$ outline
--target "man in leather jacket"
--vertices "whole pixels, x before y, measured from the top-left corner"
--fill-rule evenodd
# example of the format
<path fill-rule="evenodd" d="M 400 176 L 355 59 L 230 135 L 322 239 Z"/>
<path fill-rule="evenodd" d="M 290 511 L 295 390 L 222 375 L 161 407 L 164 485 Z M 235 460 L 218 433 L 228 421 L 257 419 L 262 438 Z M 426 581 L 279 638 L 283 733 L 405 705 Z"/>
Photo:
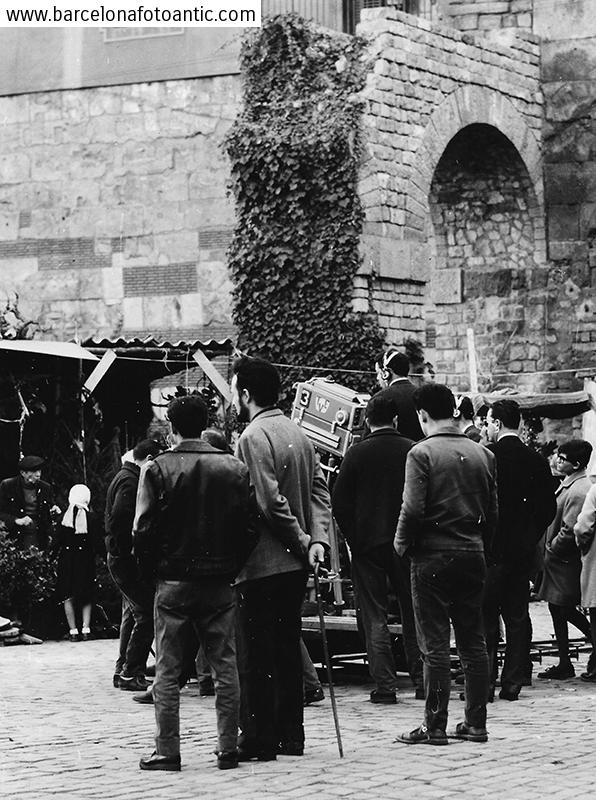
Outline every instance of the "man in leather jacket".
<path fill-rule="evenodd" d="M 156 457 L 141 473 L 133 532 L 135 554 L 140 558 L 146 573 L 153 566 L 157 579 L 155 603 L 156 675 L 153 691 L 157 729 L 155 753 L 139 761 L 142 770 L 180 770 L 179 712 L 179 678 L 184 657 L 187 625 L 193 625 L 215 678 L 219 768 L 224 769 L 238 766 L 237 743 L 239 708 L 239 685 L 234 641 L 235 605 L 232 583 L 251 548 L 248 470 L 238 459 L 215 448 L 199 438 L 207 423 L 207 405 L 198 395 L 172 399 L 168 407 L 173 448 Z"/>

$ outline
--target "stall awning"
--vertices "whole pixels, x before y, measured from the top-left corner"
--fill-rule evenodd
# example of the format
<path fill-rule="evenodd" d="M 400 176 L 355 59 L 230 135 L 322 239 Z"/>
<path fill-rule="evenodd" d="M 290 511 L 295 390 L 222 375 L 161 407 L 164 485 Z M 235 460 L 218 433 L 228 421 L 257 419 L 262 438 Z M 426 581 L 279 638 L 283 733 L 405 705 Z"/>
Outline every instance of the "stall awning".
<path fill-rule="evenodd" d="M 498 400 L 509 399 L 516 401 L 523 411 L 530 411 L 541 417 L 553 419 L 565 419 L 580 415 L 590 410 L 591 406 L 590 397 L 586 391 L 579 391 L 575 392 L 529 393 L 501 392 L 495 392 L 479 394 L 467 393 L 471 398 L 475 409 L 479 409 L 483 405 L 490 405 Z"/>
<path fill-rule="evenodd" d="M 18 352 L 26 354 L 41 355 L 62 358 L 90 361 L 98 361 L 98 356 L 77 344 L 72 342 L 47 341 L 37 340 L 18 340 L 20 339 L 8 340 L 0 339 L 0 351 Z"/>
<path fill-rule="evenodd" d="M 128 339 L 121 337 L 112 339 L 106 338 L 101 339 L 89 338 L 82 343 L 90 352 L 100 356 L 110 349 L 118 355 L 130 358 L 178 361 L 183 361 L 189 358 L 194 351 L 201 350 L 210 356 L 229 355 L 234 351 L 234 342 L 229 338 L 218 340 L 212 339 L 206 340 L 176 341 L 160 340 L 150 337 L 143 339 L 138 338 Z"/>

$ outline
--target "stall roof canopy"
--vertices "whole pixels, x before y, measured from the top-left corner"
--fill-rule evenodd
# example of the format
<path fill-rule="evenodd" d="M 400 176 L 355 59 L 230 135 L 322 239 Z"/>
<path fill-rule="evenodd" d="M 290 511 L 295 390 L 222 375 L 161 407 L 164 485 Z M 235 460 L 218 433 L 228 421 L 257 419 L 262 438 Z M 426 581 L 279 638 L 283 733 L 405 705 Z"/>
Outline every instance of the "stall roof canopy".
<path fill-rule="evenodd" d="M 164 356 L 170 360 L 185 360 L 195 351 L 200 350 L 214 356 L 231 354 L 234 349 L 234 342 L 229 338 L 219 340 L 211 339 L 207 340 L 179 341 L 173 342 L 166 340 L 160 340 L 150 337 L 143 339 L 138 338 L 128 339 L 121 337 L 113 339 L 105 338 L 101 339 L 89 338 L 83 342 L 83 346 L 93 353 L 99 354 L 111 350 L 117 354 L 131 358 L 163 360 Z"/>
<path fill-rule="evenodd" d="M 18 340 L 20 339 L 8 340 L 0 339 L 0 351 L 6 351 L 63 358 L 91 361 L 97 361 L 98 357 L 81 346 L 72 342 L 47 341 L 37 340 Z"/>
<path fill-rule="evenodd" d="M 589 411 L 591 407 L 590 397 L 586 391 L 573 392 L 535 393 L 495 392 L 482 394 L 466 393 L 471 397 L 476 411 L 483 405 L 490 405 L 498 400 L 507 399 L 515 400 L 523 411 L 531 411 L 539 416 L 552 419 L 564 419 L 576 416 Z"/>

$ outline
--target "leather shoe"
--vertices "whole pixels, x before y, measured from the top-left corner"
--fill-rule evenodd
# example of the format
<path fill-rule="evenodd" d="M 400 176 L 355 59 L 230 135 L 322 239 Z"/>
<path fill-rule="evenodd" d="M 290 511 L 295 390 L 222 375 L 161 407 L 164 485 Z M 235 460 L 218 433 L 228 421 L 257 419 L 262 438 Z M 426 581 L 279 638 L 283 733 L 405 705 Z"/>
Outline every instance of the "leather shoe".
<path fill-rule="evenodd" d="M 385 692 L 375 689 L 370 692 L 370 702 L 376 704 L 396 704 L 397 702 L 396 692 Z"/>
<path fill-rule="evenodd" d="M 113 678 L 113 684 L 114 688 L 119 688 L 119 682 L 120 674 L 118 673 L 114 673 Z"/>
<path fill-rule="evenodd" d="M 325 696 L 322 688 L 320 686 L 315 689 L 309 689 L 304 691 L 304 706 L 305 706 L 325 700 Z"/>
<path fill-rule="evenodd" d="M 499 698 L 504 700 L 511 701 L 517 701 L 519 698 L 519 694 L 522 686 L 516 685 L 511 685 L 506 687 L 502 687 L 499 693 Z"/>
<path fill-rule="evenodd" d="M 579 678 L 584 682 L 592 682 L 596 683 L 596 669 L 595 671 L 582 673 Z"/>
<path fill-rule="evenodd" d="M 573 665 L 570 663 L 564 663 L 551 666 L 542 672 L 538 673 L 537 678 L 544 680 L 545 679 L 557 679 L 561 680 L 575 677 L 575 671 Z"/>
<path fill-rule="evenodd" d="M 410 732 L 406 732 L 399 735 L 395 741 L 410 744 L 445 745 L 449 744 L 445 731 L 441 730 L 430 730 L 425 725 L 421 725 L 416 729 Z"/>
<path fill-rule="evenodd" d="M 237 752 L 238 762 L 245 762 L 255 760 L 263 762 L 277 760 L 277 753 L 272 751 L 260 751 L 239 747 Z"/>
<path fill-rule="evenodd" d="M 153 752 L 150 756 L 141 758 L 139 762 L 139 766 L 141 770 L 181 771 L 181 761 L 180 756 L 164 756 Z"/>
<path fill-rule="evenodd" d="M 121 674 L 119 677 L 118 685 L 121 690 L 130 691 L 135 691 L 137 692 L 147 690 L 148 685 L 143 676 L 134 676 L 128 677 Z"/>
<path fill-rule="evenodd" d="M 486 728 L 479 728 L 468 725 L 466 722 L 461 722 L 457 724 L 455 731 L 451 732 L 447 734 L 448 738 L 456 739 L 480 743 L 487 742 L 488 738 L 488 734 Z"/>
<path fill-rule="evenodd" d="M 238 758 L 238 751 L 223 751 L 217 753 L 217 765 L 218 769 L 223 770 L 237 768 L 239 759 Z"/>
<path fill-rule="evenodd" d="M 132 699 L 136 702 L 142 704 L 154 704 L 154 700 L 153 695 L 151 689 L 147 689 L 146 691 L 139 694 L 135 694 Z"/>

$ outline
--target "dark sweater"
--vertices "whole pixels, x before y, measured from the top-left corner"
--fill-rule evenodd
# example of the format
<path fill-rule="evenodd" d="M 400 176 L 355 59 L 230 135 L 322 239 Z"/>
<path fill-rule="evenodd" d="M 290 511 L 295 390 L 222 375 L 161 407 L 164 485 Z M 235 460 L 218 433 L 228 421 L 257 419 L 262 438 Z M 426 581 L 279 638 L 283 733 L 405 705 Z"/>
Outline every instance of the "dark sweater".
<path fill-rule="evenodd" d="M 387 428 L 372 432 L 366 439 L 350 448 L 343 461 L 334 487 L 332 503 L 334 515 L 347 542 L 355 555 L 393 541 L 402 501 L 407 453 L 414 443 L 394 430 Z"/>
<path fill-rule="evenodd" d="M 106 550 L 109 555 L 119 557 L 130 557 L 132 553 L 132 531 L 135 512 L 136 497 L 140 473 L 140 467 L 134 463 L 126 462 L 112 480 L 107 490 L 105 512 L 105 538 Z"/>

